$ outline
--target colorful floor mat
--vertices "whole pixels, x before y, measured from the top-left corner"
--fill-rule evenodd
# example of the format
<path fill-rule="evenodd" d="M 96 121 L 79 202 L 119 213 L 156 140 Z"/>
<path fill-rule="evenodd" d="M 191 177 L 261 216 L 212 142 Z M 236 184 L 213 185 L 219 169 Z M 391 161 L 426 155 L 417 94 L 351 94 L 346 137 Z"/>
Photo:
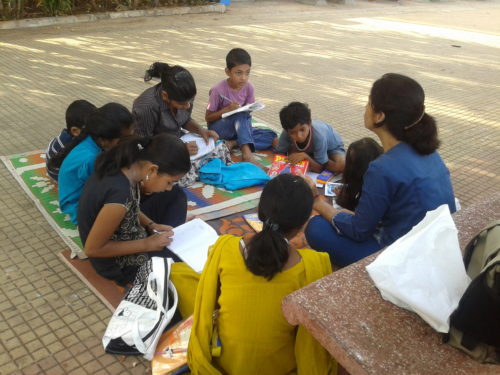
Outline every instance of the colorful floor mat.
<path fill-rule="evenodd" d="M 49 223 L 61 237 L 70 249 L 73 257 L 77 256 L 81 258 L 85 258 L 76 225 L 72 224 L 68 216 L 60 211 L 57 190 L 57 186 L 46 173 L 45 162 L 45 151 L 33 151 L 27 153 L 9 156 L 1 158 L 7 168 L 32 200 Z"/>
<path fill-rule="evenodd" d="M 33 201 L 50 224 L 65 242 L 70 249 L 73 257 L 86 258 L 82 250 L 82 246 L 76 226 L 72 224 L 68 216 L 59 209 L 57 186 L 46 174 L 45 161 L 45 153 L 41 151 L 32 151 L 27 153 L 9 156 L 1 158 L 8 169 Z M 184 190 L 188 198 L 188 212 L 206 221 L 251 209 L 256 207 L 263 187 L 258 186 L 234 191 L 229 191 L 199 182 Z M 272 157 L 270 152 L 260 152 L 254 154 L 257 160 L 266 166 L 270 164 Z M 233 156 L 233 161 L 240 161 L 241 157 L 236 152 Z"/>

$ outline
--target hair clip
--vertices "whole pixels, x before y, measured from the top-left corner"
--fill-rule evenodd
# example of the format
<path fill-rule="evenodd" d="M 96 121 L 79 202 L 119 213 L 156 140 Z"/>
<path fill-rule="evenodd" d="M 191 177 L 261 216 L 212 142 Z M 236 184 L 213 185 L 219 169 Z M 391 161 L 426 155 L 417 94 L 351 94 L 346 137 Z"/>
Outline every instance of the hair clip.
<path fill-rule="evenodd" d="M 137 147 L 139 150 L 140 151 L 141 151 L 145 148 L 139 143 L 138 142 Z"/>
<path fill-rule="evenodd" d="M 276 223 L 272 222 L 270 218 L 267 218 L 264 223 L 264 227 L 268 228 L 273 231 L 276 232 L 279 230 L 279 225 Z"/>
<path fill-rule="evenodd" d="M 425 105 L 422 113 L 416 121 L 415 121 L 411 124 L 404 127 L 404 130 L 407 130 L 411 128 L 420 123 L 420 122 L 423 118 L 425 114 Z"/>

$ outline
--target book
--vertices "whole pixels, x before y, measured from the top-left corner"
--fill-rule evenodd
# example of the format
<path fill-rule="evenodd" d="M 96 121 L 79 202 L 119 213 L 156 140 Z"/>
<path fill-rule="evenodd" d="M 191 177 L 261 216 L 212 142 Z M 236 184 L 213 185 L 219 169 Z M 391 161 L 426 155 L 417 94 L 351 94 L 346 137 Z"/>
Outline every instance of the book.
<path fill-rule="evenodd" d="M 247 214 L 243 215 L 244 219 L 255 232 L 259 232 L 262 231 L 263 227 L 263 223 L 258 218 L 258 214 L 256 213 L 251 213 L 253 214 Z"/>
<path fill-rule="evenodd" d="M 167 247 L 176 254 L 196 272 L 201 273 L 208 257 L 208 248 L 217 241 L 218 237 L 219 237 L 216 231 L 209 225 L 199 218 L 196 218 L 172 229 L 174 234 L 172 243 Z"/>
<path fill-rule="evenodd" d="M 224 118 L 240 112 L 250 112 L 260 110 L 266 107 L 265 106 L 262 102 L 255 102 L 238 108 L 232 111 L 224 113 L 221 117 Z"/>
<path fill-rule="evenodd" d="M 274 160 L 271 165 L 269 169 L 268 174 L 270 177 L 274 177 L 280 174 L 289 173 L 295 175 L 299 173 L 306 174 L 307 170 L 309 166 L 309 160 L 304 160 L 299 163 L 295 164 L 290 163 L 287 156 L 277 154 L 274 156 Z"/>
<path fill-rule="evenodd" d="M 319 184 L 323 185 L 327 183 L 335 174 L 335 173 L 328 170 L 323 170 L 316 178 L 316 183 Z"/>
<path fill-rule="evenodd" d="M 210 137 L 208 144 L 205 141 L 201 136 L 195 133 L 187 133 L 180 138 L 184 143 L 194 142 L 198 145 L 198 150 L 197 154 L 190 156 L 190 160 L 196 160 L 209 153 L 215 149 L 215 143 L 214 139 Z"/>

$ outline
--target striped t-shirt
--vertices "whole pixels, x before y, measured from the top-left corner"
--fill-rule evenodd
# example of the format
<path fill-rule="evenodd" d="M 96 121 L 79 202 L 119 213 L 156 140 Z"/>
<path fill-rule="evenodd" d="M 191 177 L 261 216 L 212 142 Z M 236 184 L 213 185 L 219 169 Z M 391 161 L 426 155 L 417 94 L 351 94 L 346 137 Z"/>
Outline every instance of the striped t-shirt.
<path fill-rule="evenodd" d="M 49 160 L 65 147 L 69 143 L 73 140 L 73 136 L 69 133 L 67 129 L 63 129 L 59 135 L 51 140 L 48 147 L 46 151 L 46 165 L 47 173 L 52 179 L 56 181 L 58 180 L 59 168 L 49 168 L 48 164 Z"/>

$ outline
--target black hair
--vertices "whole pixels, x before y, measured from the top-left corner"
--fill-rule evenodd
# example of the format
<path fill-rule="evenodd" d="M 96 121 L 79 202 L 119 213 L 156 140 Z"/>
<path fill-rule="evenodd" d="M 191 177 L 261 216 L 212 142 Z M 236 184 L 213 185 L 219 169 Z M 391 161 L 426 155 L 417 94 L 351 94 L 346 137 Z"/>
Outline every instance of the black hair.
<path fill-rule="evenodd" d="M 185 143 L 181 141 L 178 137 L 168 134 L 163 133 L 150 137 L 129 137 L 125 140 L 121 142 L 115 147 L 100 154 L 96 160 L 95 167 L 95 171 L 98 177 L 101 178 L 106 175 L 115 175 L 123 168 L 127 168 L 136 162 L 141 161 L 148 161 L 154 164 L 158 165 L 158 173 L 174 176 L 187 173 L 191 166 L 189 153 Z"/>
<path fill-rule="evenodd" d="M 133 117 L 129 110 L 123 105 L 116 103 L 109 103 L 90 113 L 86 120 L 86 123 L 79 136 L 75 137 L 71 142 L 49 160 L 48 164 L 48 168 L 56 169 L 60 167 L 67 155 L 80 143 L 89 135 L 97 143 L 97 139 L 111 140 L 120 138 L 125 130 L 129 129 L 133 124 Z"/>
<path fill-rule="evenodd" d="M 366 137 L 351 143 L 346 154 L 345 168 L 343 174 L 343 185 L 336 199 L 336 203 L 342 207 L 352 211 L 354 211 L 359 201 L 361 195 L 363 182 L 363 177 L 368 167 L 370 162 L 374 160 L 383 153 L 383 149 L 374 139 Z"/>
<path fill-rule="evenodd" d="M 291 130 L 299 124 L 311 124 L 311 111 L 306 103 L 296 102 L 291 102 L 286 106 L 282 108 L 279 114 L 281 124 L 284 130 Z"/>
<path fill-rule="evenodd" d="M 145 83 L 153 78 L 160 78 L 162 88 L 167 94 L 169 99 L 179 102 L 186 102 L 191 100 L 196 96 L 197 92 L 196 85 L 193 77 L 190 72 L 181 66 L 176 65 L 171 67 L 168 63 L 156 62 L 155 61 L 145 73 L 144 79 Z"/>
<path fill-rule="evenodd" d="M 66 123 L 66 127 L 69 132 L 73 126 L 81 129 L 85 126 L 85 122 L 90 113 L 97 109 L 95 105 L 85 100 L 82 99 L 74 101 L 67 107 L 65 115 Z"/>
<path fill-rule="evenodd" d="M 388 131 L 397 139 L 409 144 L 421 155 L 428 155 L 435 151 L 439 146 L 440 142 L 438 138 L 437 127 L 434 118 L 426 113 L 424 104 L 425 96 L 423 89 L 416 81 L 404 75 L 393 73 L 388 73 L 383 76 L 374 83 L 371 90 L 370 97 L 371 105 L 376 112 L 383 112 L 385 116 L 384 120 L 375 126 L 380 126 L 385 125 Z"/>
<path fill-rule="evenodd" d="M 250 66 L 252 65 L 251 60 L 249 53 L 245 50 L 241 48 L 232 48 L 226 56 L 226 66 L 229 70 L 238 65 L 242 65 L 246 64 Z"/>
<path fill-rule="evenodd" d="M 282 270 L 289 257 L 289 246 L 284 236 L 295 230 L 299 230 L 308 220 L 312 211 L 313 197 L 311 189 L 302 177 L 289 174 L 282 174 L 269 181 L 263 189 L 258 208 L 258 217 L 264 223 L 262 231 L 254 235 L 247 245 L 247 256 L 245 260 L 246 266 L 253 274 L 265 277 L 269 280 L 277 273 Z"/>

